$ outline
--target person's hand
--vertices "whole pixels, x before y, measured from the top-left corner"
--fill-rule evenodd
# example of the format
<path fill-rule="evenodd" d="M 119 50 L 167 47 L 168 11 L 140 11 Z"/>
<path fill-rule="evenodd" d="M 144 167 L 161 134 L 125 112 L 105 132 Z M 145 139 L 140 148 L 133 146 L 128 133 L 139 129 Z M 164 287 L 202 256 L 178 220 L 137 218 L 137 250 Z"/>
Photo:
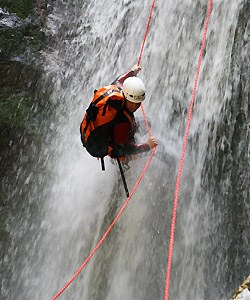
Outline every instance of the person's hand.
<path fill-rule="evenodd" d="M 141 69 L 142 68 L 138 65 L 135 65 L 132 67 L 133 73 L 134 71 L 134 73 L 136 77 L 138 73 Z"/>
<path fill-rule="evenodd" d="M 148 143 L 150 148 L 151 149 L 158 145 L 158 143 L 155 137 L 151 137 L 148 139 Z"/>

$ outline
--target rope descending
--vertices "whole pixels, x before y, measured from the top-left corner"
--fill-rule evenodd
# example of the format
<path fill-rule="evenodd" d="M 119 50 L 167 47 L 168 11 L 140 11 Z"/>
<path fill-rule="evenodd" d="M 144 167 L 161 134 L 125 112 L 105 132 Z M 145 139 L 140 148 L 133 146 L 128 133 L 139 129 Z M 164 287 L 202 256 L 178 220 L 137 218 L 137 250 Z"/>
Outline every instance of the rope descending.
<path fill-rule="evenodd" d="M 173 247 L 174 239 L 175 225 L 176 215 L 178 200 L 178 196 L 179 190 L 180 180 L 183 164 L 187 141 L 189 130 L 191 119 L 193 105 L 196 91 L 199 74 L 202 57 L 205 43 L 208 23 L 209 18 L 212 4 L 212 0 L 210 0 L 208 9 L 206 22 L 205 27 L 202 44 L 200 53 L 198 65 L 193 92 L 189 112 L 186 130 L 183 147 L 181 159 L 178 174 L 175 193 L 172 221 L 170 238 L 169 251 L 168 262 L 167 271 L 166 282 L 165 291 L 165 295 L 164 300 L 168 300 L 169 292 L 169 288 L 170 276 L 171 266 Z"/>

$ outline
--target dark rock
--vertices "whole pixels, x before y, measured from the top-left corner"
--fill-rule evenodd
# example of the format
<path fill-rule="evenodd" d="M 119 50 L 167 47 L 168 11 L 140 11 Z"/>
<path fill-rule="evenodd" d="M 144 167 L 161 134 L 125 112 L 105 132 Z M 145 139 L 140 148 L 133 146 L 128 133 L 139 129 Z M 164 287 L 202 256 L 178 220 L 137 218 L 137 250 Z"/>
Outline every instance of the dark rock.
<path fill-rule="evenodd" d="M 11 171 L 18 158 L 19 151 L 24 151 L 28 143 L 35 139 L 37 133 L 34 126 L 40 122 L 38 111 L 42 116 L 43 104 L 43 100 L 39 94 L 39 85 L 42 74 L 42 61 L 40 55 L 40 51 L 44 45 L 42 29 L 46 22 L 47 0 L 21 0 L 17 1 L 9 0 L 2 0 L 0 10 L 0 132 L 1 136 L 0 145 L 0 171 L 2 182 L 0 189 L 0 209 L 5 202 L 7 191 L 9 185 L 4 183 L 12 177 Z"/>

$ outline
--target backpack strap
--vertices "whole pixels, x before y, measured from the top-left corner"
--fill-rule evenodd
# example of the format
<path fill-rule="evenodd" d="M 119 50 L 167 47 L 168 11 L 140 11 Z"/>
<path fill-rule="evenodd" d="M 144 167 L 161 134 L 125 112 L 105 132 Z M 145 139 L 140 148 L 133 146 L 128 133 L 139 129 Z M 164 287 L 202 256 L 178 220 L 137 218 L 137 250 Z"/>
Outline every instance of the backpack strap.
<path fill-rule="evenodd" d="M 114 92 L 121 92 L 119 90 L 111 89 L 113 90 L 109 90 L 97 98 L 93 103 L 95 105 L 100 101 L 110 94 Z"/>

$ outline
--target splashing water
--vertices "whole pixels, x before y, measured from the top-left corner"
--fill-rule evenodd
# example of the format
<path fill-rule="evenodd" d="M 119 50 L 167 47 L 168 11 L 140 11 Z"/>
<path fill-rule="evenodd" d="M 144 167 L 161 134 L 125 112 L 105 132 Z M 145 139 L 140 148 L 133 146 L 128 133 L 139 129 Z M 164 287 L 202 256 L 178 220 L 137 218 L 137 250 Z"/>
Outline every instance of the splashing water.
<path fill-rule="evenodd" d="M 42 148 L 43 169 L 33 169 L 29 175 L 36 173 L 35 180 L 28 181 L 27 204 L 15 219 L 15 226 L 11 226 L 14 216 L 10 216 L 8 222 L 12 240 L 11 247 L 5 257 L 11 276 L 3 281 L 1 291 L 4 299 L 51 299 L 73 275 L 97 243 L 126 199 L 118 169 L 106 159 L 106 171 L 101 173 L 100 162 L 89 156 L 82 147 L 79 135 L 79 126 L 95 89 L 110 83 L 119 75 L 129 70 L 137 61 L 151 5 L 140 1 L 88 1 L 53 3 L 53 11 L 48 17 L 47 30 L 48 46 L 42 53 L 44 60 L 44 89 L 51 89 L 50 105 L 54 109 L 43 130 L 44 144 Z M 207 41 L 201 69 L 181 181 L 170 287 L 170 299 L 228 299 L 239 283 L 246 278 L 250 263 L 247 247 L 249 238 L 249 186 L 247 166 L 249 167 L 249 147 L 247 92 L 249 85 L 244 66 L 247 59 L 247 50 L 237 40 L 244 17 L 243 11 L 248 2 L 227 0 L 214 2 L 208 27 Z M 101 247 L 70 287 L 61 295 L 59 299 L 163 299 L 174 193 L 178 165 L 180 158 L 188 109 L 192 94 L 207 9 L 208 1 L 157 1 L 141 61 L 142 70 L 139 74 L 147 87 L 147 97 L 144 106 L 147 115 L 151 122 L 151 133 L 158 138 L 160 144 L 146 174 L 125 211 Z M 131 163 L 131 168 L 125 175 L 131 191 L 148 158 L 143 158 Z M 234 206 L 232 184 L 241 184 L 241 201 Z M 237 211 L 235 224 L 230 223 L 236 207 L 241 204 L 241 209 Z M 236 130 L 243 137 L 234 148 Z M 240 101 L 236 96 L 240 78 L 242 79 Z M 143 141 L 147 139 L 146 135 L 138 134 L 138 140 Z M 232 177 L 235 170 L 239 171 L 239 179 Z M 237 159 L 243 163 L 234 168 L 234 163 Z M 241 233 L 240 244 L 234 235 Z M 242 121 L 237 129 L 237 120 L 241 117 Z"/>

